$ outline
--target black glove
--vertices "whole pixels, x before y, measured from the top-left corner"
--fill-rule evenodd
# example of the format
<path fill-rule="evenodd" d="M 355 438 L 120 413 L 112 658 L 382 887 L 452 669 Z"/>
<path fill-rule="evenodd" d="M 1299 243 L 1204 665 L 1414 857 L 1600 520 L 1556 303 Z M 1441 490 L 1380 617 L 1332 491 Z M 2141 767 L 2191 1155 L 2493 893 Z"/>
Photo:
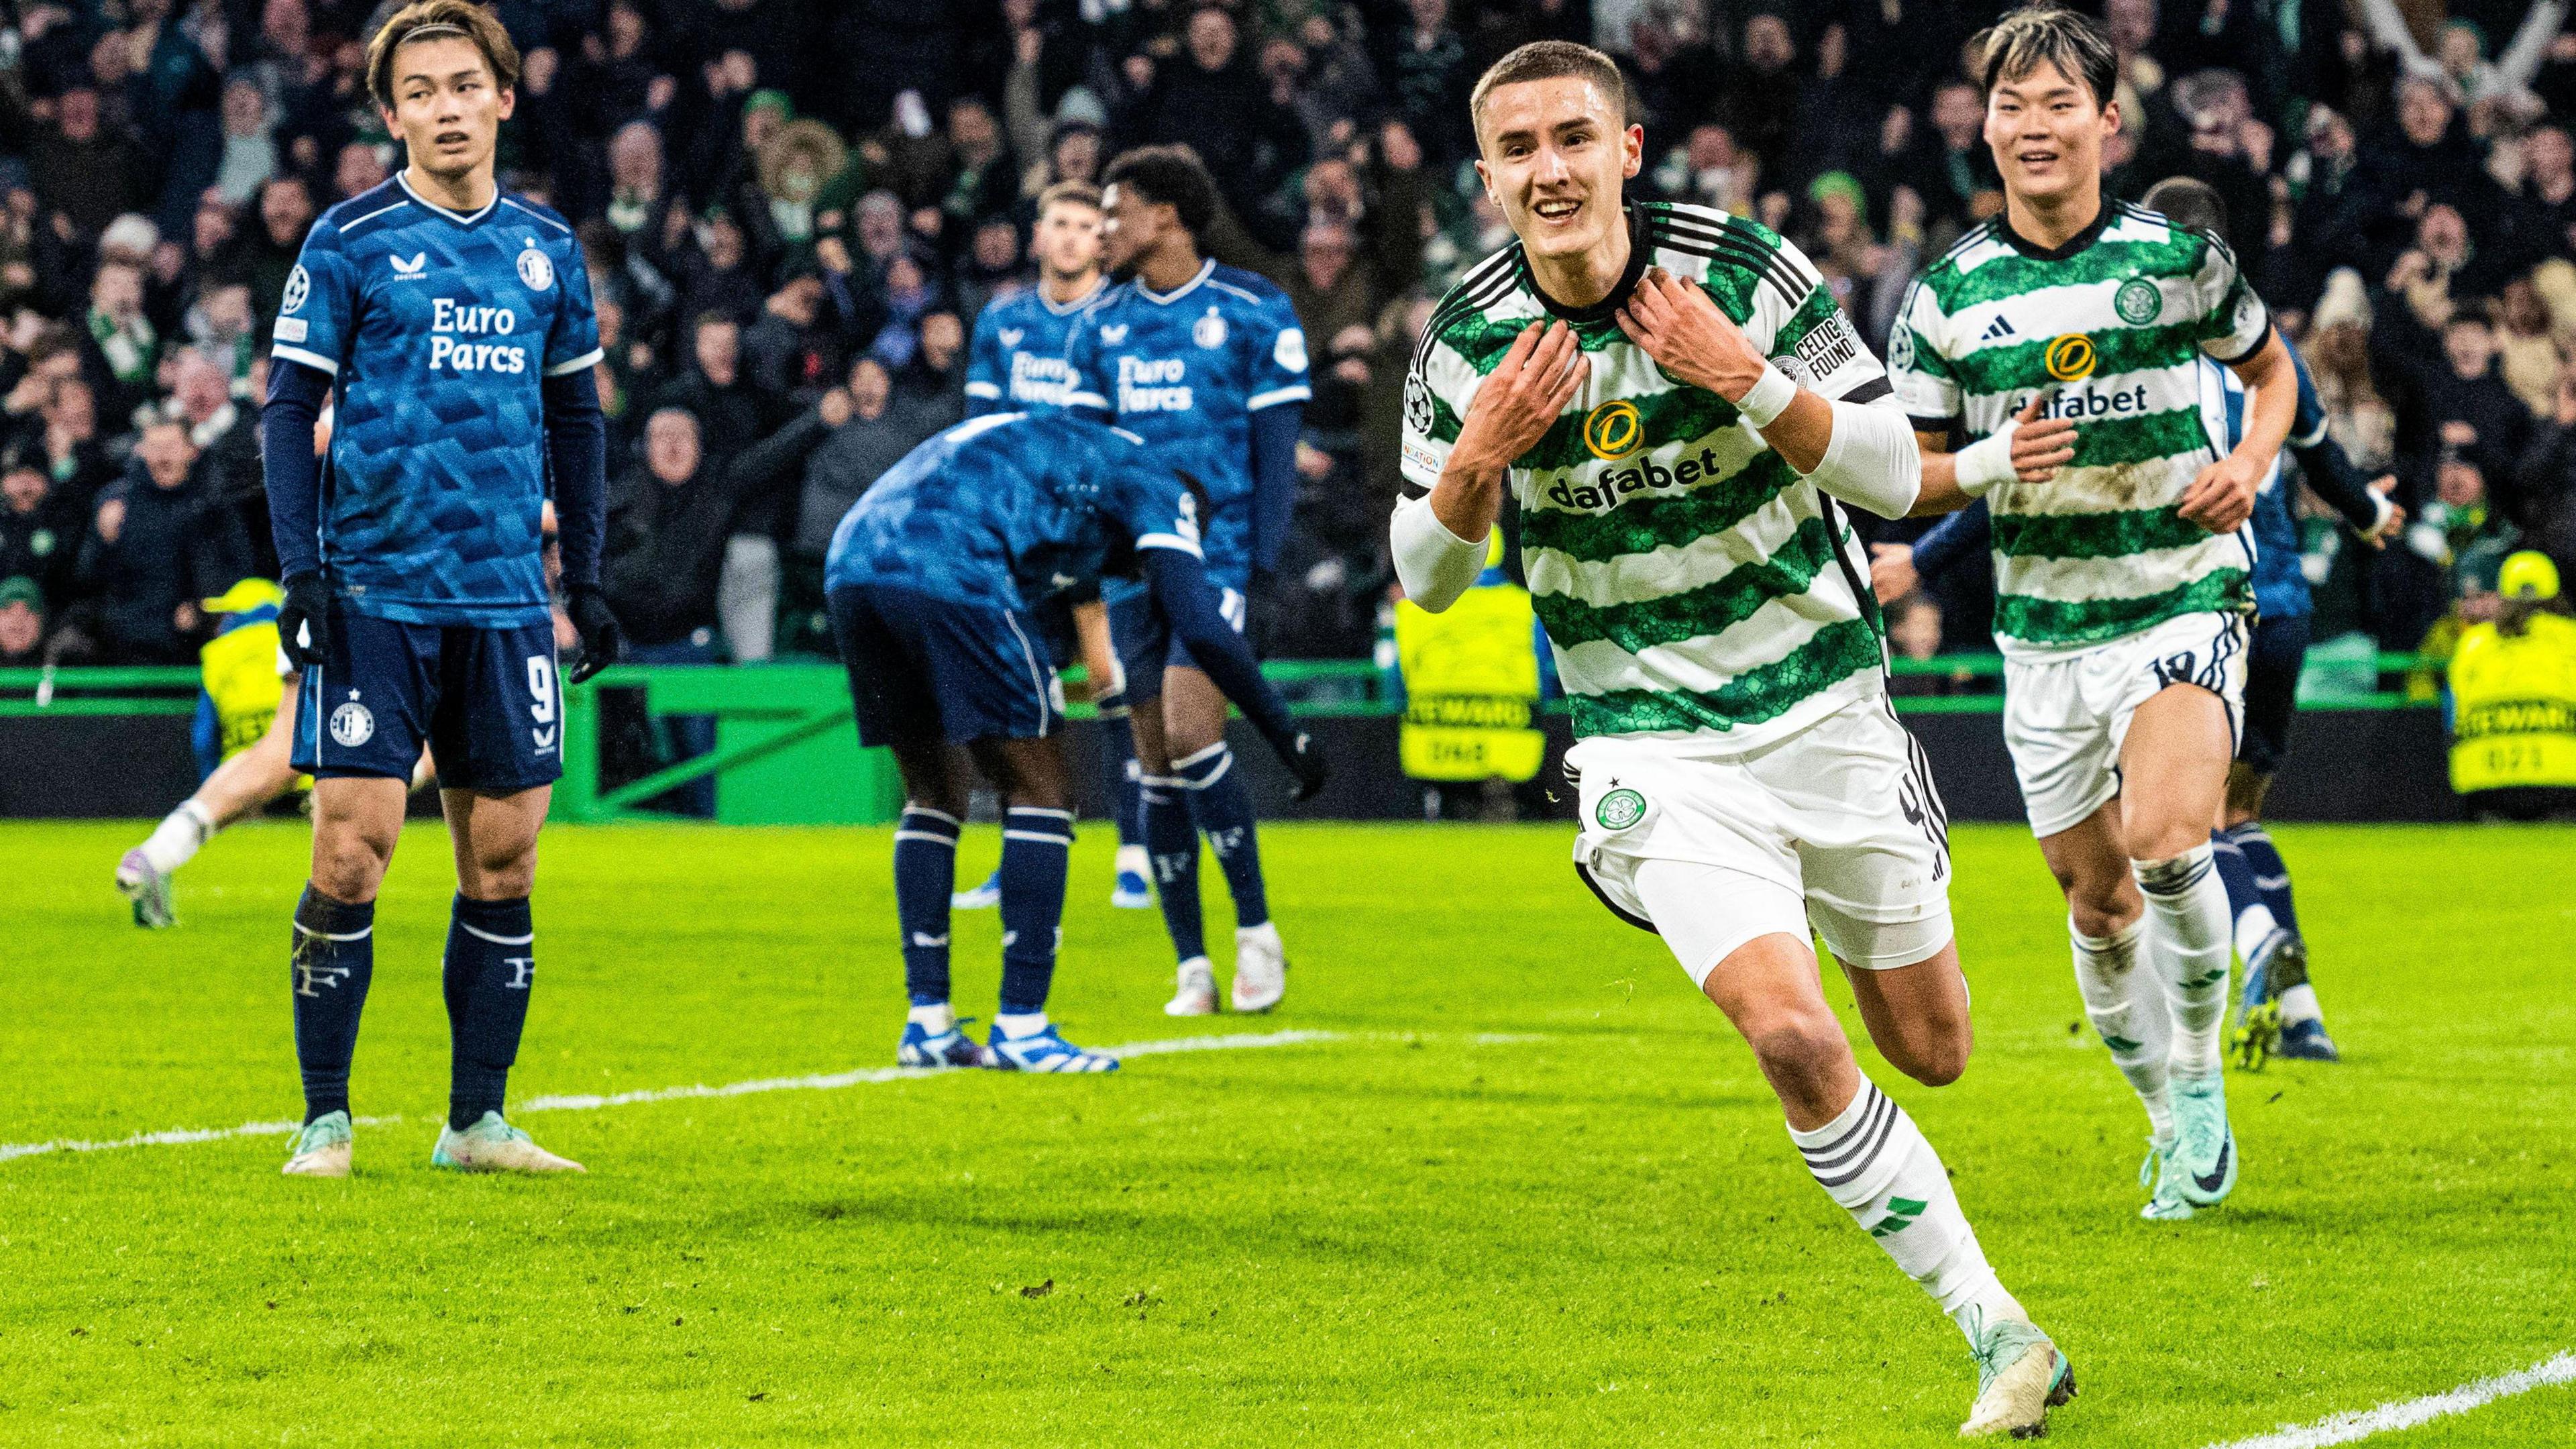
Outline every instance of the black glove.
<path fill-rule="evenodd" d="M 1302 803 L 1313 799 L 1322 789 L 1326 781 L 1327 767 L 1322 751 L 1307 734 L 1300 732 L 1279 752 L 1282 762 L 1296 779 L 1297 784 L 1291 795 L 1292 801 Z"/>
<path fill-rule="evenodd" d="M 321 572 L 308 572 L 286 579 L 282 586 L 284 597 L 277 620 L 281 650 L 291 665 L 301 669 L 323 664 L 330 644 L 329 589 Z"/>
<path fill-rule="evenodd" d="M 602 591 L 594 585 L 574 587 L 569 594 L 567 614 L 580 638 L 581 652 L 565 674 L 565 684 L 578 685 L 616 661 L 623 648 L 622 630 Z"/>

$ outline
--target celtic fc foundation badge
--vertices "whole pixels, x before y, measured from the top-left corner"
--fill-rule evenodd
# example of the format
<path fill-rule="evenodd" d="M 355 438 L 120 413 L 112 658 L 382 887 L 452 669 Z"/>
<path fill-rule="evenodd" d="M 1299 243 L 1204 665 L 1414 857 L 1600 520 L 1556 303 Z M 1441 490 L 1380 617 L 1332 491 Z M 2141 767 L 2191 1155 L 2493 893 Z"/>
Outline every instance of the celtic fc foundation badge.
<path fill-rule="evenodd" d="M 1637 790 L 1619 787 L 1604 794 L 1596 805 L 1595 818 L 1603 828 L 1612 831 L 1621 831 L 1636 825 L 1646 814 L 1646 800 Z"/>
<path fill-rule="evenodd" d="M 2115 294 L 2114 309 L 2122 320 L 2132 325 L 2143 325 L 2154 320 L 2161 308 L 2161 293 L 2154 284 L 2144 279 L 2132 278 L 2121 285 Z"/>

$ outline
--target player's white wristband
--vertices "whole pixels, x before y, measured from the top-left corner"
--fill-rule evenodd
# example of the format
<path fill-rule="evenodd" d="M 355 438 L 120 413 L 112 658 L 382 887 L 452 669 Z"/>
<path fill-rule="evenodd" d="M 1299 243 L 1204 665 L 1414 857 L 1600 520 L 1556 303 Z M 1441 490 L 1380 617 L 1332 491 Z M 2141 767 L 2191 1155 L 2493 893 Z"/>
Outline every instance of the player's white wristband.
<path fill-rule="evenodd" d="M 2374 492 L 2370 495 L 2374 504 L 2373 522 L 2367 532 L 2367 536 L 2380 536 L 2387 528 L 2396 507 L 2387 495 Z"/>
<path fill-rule="evenodd" d="M 2018 475 L 2012 460 L 2012 441 L 2019 424 L 2017 419 L 2008 422 L 1995 433 L 1961 450 L 1954 455 L 1955 482 L 1960 491 L 1972 499 L 1982 496 L 1997 485 L 2017 481 Z"/>
<path fill-rule="evenodd" d="M 1768 427 L 1795 399 L 1799 391 L 1798 384 L 1775 365 L 1766 361 L 1762 376 L 1737 404 L 1740 414 L 1757 431 Z"/>

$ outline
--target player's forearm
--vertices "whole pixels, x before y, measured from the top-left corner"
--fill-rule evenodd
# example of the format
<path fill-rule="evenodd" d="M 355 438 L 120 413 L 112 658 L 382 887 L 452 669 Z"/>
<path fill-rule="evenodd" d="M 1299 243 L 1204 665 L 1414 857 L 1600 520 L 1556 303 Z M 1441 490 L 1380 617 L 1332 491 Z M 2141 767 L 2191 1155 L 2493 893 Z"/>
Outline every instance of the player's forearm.
<path fill-rule="evenodd" d="M 1453 605 L 1473 584 L 1482 571 L 1489 549 L 1490 524 L 1477 538 L 1462 537 L 1441 522 L 1428 497 L 1400 499 L 1390 523 L 1390 554 L 1400 583 L 1408 599 L 1427 611 L 1438 613 Z"/>
<path fill-rule="evenodd" d="M 1268 573 L 1276 569 L 1292 522 L 1297 491 L 1296 446 L 1302 423 L 1303 405 L 1294 401 L 1275 404 L 1251 413 L 1254 521 L 1252 563 L 1256 572 Z"/>
<path fill-rule="evenodd" d="M 319 527 L 321 464 L 315 453 L 315 430 L 321 405 L 328 398 L 332 379 L 318 369 L 286 359 L 273 359 L 269 392 L 260 416 L 264 481 L 268 499 L 273 541 L 279 558 L 281 580 L 321 570 Z"/>
<path fill-rule="evenodd" d="M 2369 487 L 2369 478 L 2351 459 L 2339 443 L 2328 437 L 2306 446 L 2292 445 L 2290 450 L 2309 486 L 2357 532 L 2368 534 L 2377 527 L 2387 502 Z"/>
<path fill-rule="evenodd" d="M 543 387 L 545 441 L 554 485 L 564 583 L 567 589 L 597 587 L 606 519 L 606 429 L 592 368 L 545 380 Z"/>
<path fill-rule="evenodd" d="M 2232 454 L 2266 468 L 2288 438 L 2297 408 L 2297 375 L 2286 345 L 2275 330 L 2253 356 L 2233 368 L 2252 394 L 2243 436 Z"/>
<path fill-rule="evenodd" d="M 1890 403 L 1829 400 L 1803 388 L 1762 435 L 1791 467 L 1827 494 L 1882 517 L 1902 518 L 1913 509 L 1921 493 L 1922 459 L 1908 419 Z"/>
<path fill-rule="evenodd" d="M 1920 473 L 1917 497 L 1907 516 L 1922 517 L 1956 513 L 1975 501 L 1958 486 L 1957 455 L 1934 445 L 1927 434 L 1915 433 Z"/>

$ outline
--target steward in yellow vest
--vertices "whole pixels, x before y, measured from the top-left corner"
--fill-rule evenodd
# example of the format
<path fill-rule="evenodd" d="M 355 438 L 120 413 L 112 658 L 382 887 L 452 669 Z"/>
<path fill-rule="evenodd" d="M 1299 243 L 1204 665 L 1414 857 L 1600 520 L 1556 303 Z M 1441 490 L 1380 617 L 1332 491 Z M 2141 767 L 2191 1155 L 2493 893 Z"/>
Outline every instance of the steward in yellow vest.
<path fill-rule="evenodd" d="M 2450 760 L 2451 782 L 2474 814 L 2526 819 L 2576 811 L 2576 622 L 2549 608 L 2561 593 L 2557 569 L 2546 555 L 2525 550 L 2506 559 L 2499 574 L 2500 617 L 2465 629 L 2449 666 L 2454 741 Z"/>
<path fill-rule="evenodd" d="M 1408 777 L 1435 782 L 1472 782 L 1500 778 L 1517 784 L 1535 777 L 1545 758 L 1545 737 L 1532 721 L 1541 689 L 1529 592 L 1510 581 L 1500 565 L 1501 529 L 1495 529 L 1489 547 L 1486 566 L 1475 585 L 1444 613 L 1432 614 L 1406 600 L 1396 604 L 1394 629 L 1397 658 L 1407 702 L 1400 733 L 1400 761 Z"/>

